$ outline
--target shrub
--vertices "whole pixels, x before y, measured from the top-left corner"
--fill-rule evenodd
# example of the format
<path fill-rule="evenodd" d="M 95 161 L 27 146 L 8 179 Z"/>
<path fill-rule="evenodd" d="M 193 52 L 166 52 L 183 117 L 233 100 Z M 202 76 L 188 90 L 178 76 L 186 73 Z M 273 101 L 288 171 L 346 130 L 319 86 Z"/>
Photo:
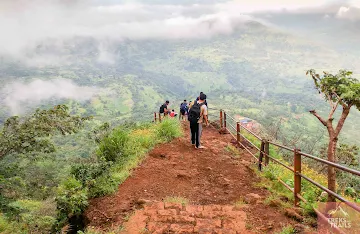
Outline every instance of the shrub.
<path fill-rule="evenodd" d="M 58 213 L 58 220 L 61 227 L 67 220 L 70 217 L 83 214 L 82 213 L 88 205 L 88 192 L 87 188 L 83 188 L 82 183 L 76 179 L 72 176 L 64 180 L 60 185 L 58 189 L 56 198 Z"/>
<path fill-rule="evenodd" d="M 173 139 L 182 135 L 182 131 L 181 130 L 179 121 L 176 119 L 164 119 L 161 123 L 157 125 L 157 137 L 162 140 L 167 142 L 172 140 Z"/>
<path fill-rule="evenodd" d="M 121 128 L 119 128 L 114 130 L 111 134 L 103 139 L 100 144 L 97 153 L 100 159 L 104 159 L 106 161 L 110 161 L 114 162 L 120 158 L 121 157 L 126 157 L 126 144 L 128 143 L 129 139 L 128 133 Z"/>
<path fill-rule="evenodd" d="M 111 173 L 108 172 L 104 174 L 96 179 L 94 185 L 90 188 L 89 192 L 89 196 L 92 197 L 97 197 L 113 193 L 117 190 L 118 186 L 120 183 L 120 179 L 113 176 Z"/>
<path fill-rule="evenodd" d="M 10 222 L 4 215 L 0 213 L 0 233 L 5 234 L 17 234 L 22 232 L 23 227 L 19 225 L 17 225 L 13 222 Z"/>
<path fill-rule="evenodd" d="M 21 226 L 23 224 L 30 233 L 50 233 L 51 230 L 56 221 L 56 219 L 52 216 L 55 210 L 55 208 L 51 202 L 46 201 L 42 202 L 33 200 L 19 200 L 9 204 L 9 206 L 12 210 L 13 216 L 15 216 Z"/>
<path fill-rule="evenodd" d="M 95 184 L 95 179 L 101 176 L 109 169 L 112 164 L 112 162 L 101 162 L 97 163 L 84 163 L 72 166 L 71 171 L 71 175 L 73 175 L 74 176 L 76 180 L 80 181 L 82 183 L 83 187 L 91 187 Z"/>

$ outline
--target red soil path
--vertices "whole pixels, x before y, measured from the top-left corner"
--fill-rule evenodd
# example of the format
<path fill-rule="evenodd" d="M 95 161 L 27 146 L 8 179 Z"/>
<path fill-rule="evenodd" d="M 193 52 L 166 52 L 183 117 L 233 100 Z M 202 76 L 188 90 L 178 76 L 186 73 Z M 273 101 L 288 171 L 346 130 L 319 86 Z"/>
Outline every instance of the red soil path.
<path fill-rule="evenodd" d="M 231 135 L 222 135 L 212 127 L 204 128 L 203 137 L 203 144 L 207 149 L 196 150 L 189 144 L 189 130 L 185 127 L 185 136 L 169 143 L 158 145 L 124 183 L 119 186 L 119 190 L 115 194 L 91 200 L 88 210 L 85 214 L 89 222 L 88 226 L 104 229 L 123 225 L 128 228 L 121 233 L 236 233 L 274 233 L 280 231 L 284 226 L 297 224 L 294 220 L 285 216 L 281 208 L 266 205 L 262 202 L 271 194 L 265 189 L 255 186 L 260 180 L 251 168 L 252 158 L 244 152 L 237 158 L 224 148 L 231 142 Z M 168 207 L 161 205 L 164 198 L 174 196 L 187 198 L 192 205 L 198 205 L 202 211 L 197 214 L 187 212 L 192 206 Z M 242 199 L 249 203 L 238 209 L 229 208 Z M 140 210 L 139 200 L 155 201 Z M 239 229 L 226 227 L 225 222 L 235 222 Z M 200 231 L 199 226 L 207 222 L 211 230 L 205 229 Z M 180 216 L 184 216 L 186 221 L 182 222 Z M 128 216 L 137 211 L 129 220 Z M 204 215 L 203 210 L 209 211 Z M 223 212 L 217 215 L 216 211 Z M 138 227 L 137 232 L 133 227 Z M 232 231 L 223 231 L 232 229 Z"/>

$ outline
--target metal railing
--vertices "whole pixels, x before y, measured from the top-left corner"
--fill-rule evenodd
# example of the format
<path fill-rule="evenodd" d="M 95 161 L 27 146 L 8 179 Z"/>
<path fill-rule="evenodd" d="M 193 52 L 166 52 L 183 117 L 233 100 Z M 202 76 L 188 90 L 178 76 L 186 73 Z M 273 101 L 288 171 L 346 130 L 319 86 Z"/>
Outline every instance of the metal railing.
<path fill-rule="evenodd" d="M 293 193 L 295 206 L 299 206 L 300 201 L 307 202 L 301 195 L 301 190 L 302 178 L 331 196 L 343 202 L 360 213 L 360 208 L 357 204 L 352 203 L 337 193 L 323 186 L 314 180 L 303 174 L 301 169 L 302 165 L 302 158 L 304 157 L 315 160 L 330 167 L 334 167 L 338 169 L 360 177 L 360 171 L 346 167 L 336 163 L 302 152 L 298 149 L 294 149 L 262 138 L 251 130 L 242 125 L 227 112 L 223 110 L 220 110 L 220 127 L 225 129 L 236 139 L 238 144 L 244 148 L 248 152 L 257 160 L 259 170 L 261 171 L 263 166 L 267 166 L 270 161 L 280 165 L 294 174 L 294 188 L 292 188 L 279 178 L 278 179 L 281 184 L 286 188 Z M 270 155 L 270 147 L 271 145 L 293 153 L 293 168 Z M 241 132 L 242 130 L 249 134 L 259 141 L 260 148 L 250 140 Z M 235 128 L 231 122 L 231 121 L 235 122 L 238 128 Z M 321 213 L 315 209 L 315 211 L 319 216 Z M 255 155 L 259 153 L 259 157 Z M 254 149 L 256 152 L 252 152 Z M 238 136 L 235 138 L 234 135 Z"/>

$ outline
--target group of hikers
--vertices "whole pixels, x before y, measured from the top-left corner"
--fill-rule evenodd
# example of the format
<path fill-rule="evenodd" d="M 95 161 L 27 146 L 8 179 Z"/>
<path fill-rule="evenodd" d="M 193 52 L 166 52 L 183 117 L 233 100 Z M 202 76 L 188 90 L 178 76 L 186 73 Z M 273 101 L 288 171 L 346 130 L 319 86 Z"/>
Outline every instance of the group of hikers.
<path fill-rule="evenodd" d="M 201 145 L 202 128 L 203 128 L 204 123 L 207 127 L 209 125 L 208 118 L 208 105 L 206 99 L 206 95 L 202 91 L 195 101 L 190 101 L 188 104 L 186 99 L 180 105 L 180 112 L 179 119 L 184 121 L 188 120 L 190 122 L 191 138 L 191 144 L 197 149 L 204 149 L 205 147 Z M 168 108 L 170 102 L 166 101 L 160 108 L 160 113 L 173 118 L 179 115 L 172 108 L 171 112 Z"/>

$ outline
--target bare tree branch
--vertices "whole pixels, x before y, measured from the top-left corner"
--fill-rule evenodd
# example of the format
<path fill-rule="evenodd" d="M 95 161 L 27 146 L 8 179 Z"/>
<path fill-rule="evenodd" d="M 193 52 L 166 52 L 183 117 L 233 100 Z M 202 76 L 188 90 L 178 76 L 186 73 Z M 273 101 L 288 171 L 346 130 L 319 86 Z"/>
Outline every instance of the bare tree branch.
<path fill-rule="evenodd" d="M 314 110 L 312 110 L 308 112 L 312 113 L 311 114 L 318 118 L 319 121 L 325 126 L 327 126 L 327 122 Z"/>

